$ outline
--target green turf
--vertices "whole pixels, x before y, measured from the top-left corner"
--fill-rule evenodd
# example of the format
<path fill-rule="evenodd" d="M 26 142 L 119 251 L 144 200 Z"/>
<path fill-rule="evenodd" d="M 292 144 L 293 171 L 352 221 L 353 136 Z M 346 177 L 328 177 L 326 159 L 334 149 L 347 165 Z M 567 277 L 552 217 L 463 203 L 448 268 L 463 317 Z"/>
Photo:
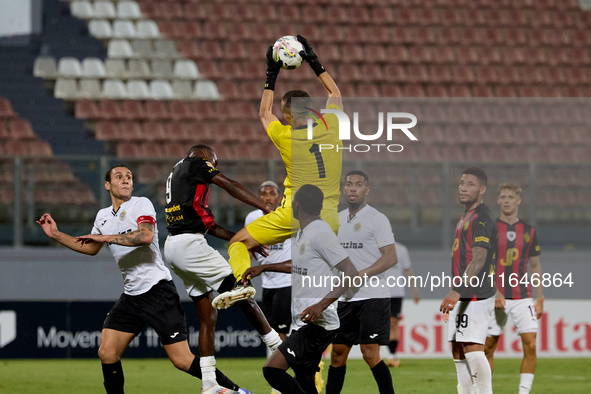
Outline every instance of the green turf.
<path fill-rule="evenodd" d="M 99 360 L 0 360 L 0 393 L 21 394 L 49 393 L 70 394 L 103 394 L 101 369 Z M 199 393 L 200 381 L 176 370 L 166 359 L 123 359 L 126 383 L 126 394 L 136 394 Z M 403 360 L 401 368 L 391 370 L 397 394 L 417 393 L 456 394 L 456 376 L 452 360 Z M 591 393 L 591 359 L 539 359 L 532 393 L 550 393 L 586 394 Z M 237 383 L 260 394 L 269 394 L 270 390 L 261 373 L 264 359 L 218 359 L 218 367 Z M 369 370 L 362 360 L 352 360 L 348 362 L 347 375 L 342 394 L 377 393 L 377 387 Z M 501 360 L 496 361 L 493 387 L 496 393 L 516 393 L 519 380 L 519 370 L 520 360 Z M 326 368 L 324 374 L 326 380 Z"/>

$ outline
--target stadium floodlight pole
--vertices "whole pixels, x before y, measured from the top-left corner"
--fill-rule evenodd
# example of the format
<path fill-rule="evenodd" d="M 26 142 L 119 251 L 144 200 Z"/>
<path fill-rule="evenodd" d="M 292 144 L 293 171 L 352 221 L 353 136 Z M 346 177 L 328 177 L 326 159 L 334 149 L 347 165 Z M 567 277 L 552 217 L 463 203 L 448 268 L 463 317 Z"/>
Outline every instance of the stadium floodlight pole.
<path fill-rule="evenodd" d="M 23 235 L 22 212 L 22 183 L 23 165 L 22 158 L 20 155 L 14 157 L 14 192 L 13 215 L 13 231 L 14 235 L 13 246 L 20 249 L 23 245 Z"/>

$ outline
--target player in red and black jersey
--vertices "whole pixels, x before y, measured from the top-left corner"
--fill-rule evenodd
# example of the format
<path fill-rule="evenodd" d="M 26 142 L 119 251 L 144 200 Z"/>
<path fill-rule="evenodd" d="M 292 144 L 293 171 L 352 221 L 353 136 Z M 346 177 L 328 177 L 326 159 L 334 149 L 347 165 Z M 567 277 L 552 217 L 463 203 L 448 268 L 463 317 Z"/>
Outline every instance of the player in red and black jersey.
<path fill-rule="evenodd" d="M 485 351 L 492 370 L 494 366 L 494 353 L 500 336 L 507 322 L 507 316 L 511 316 L 518 333 L 522 339 L 524 356 L 521 367 L 521 375 L 519 387 L 519 394 L 528 394 L 532 388 L 536 363 L 536 336 L 538 328 L 537 320 L 543 315 L 543 287 L 541 283 L 540 249 L 536 229 L 518 218 L 518 208 L 521 202 L 521 189 L 519 185 L 508 183 L 504 183 L 499 186 L 497 201 L 501 207 L 501 216 L 497 221 L 499 236 L 497 258 L 496 281 L 498 291 L 495 303 L 495 312 L 491 318 L 486 342 Z M 534 281 L 537 301 L 533 303 L 531 286 L 532 278 Z M 528 261 L 531 268 L 531 277 L 528 273 Z"/>
<path fill-rule="evenodd" d="M 489 320 L 494 308 L 494 298 L 496 291 L 494 281 L 490 274 L 494 274 L 496 245 L 498 236 L 496 222 L 493 218 L 491 210 L 482 203 L 482 197 L 486 191 L 487 175 L 482 169 L 475 167 L 464 170 L 459 185 L 459 200 L 465 207 L 465 211 L 456 227 L 452 251 L 452 289 L 440 306 L 444 320 L 448 325 L 448 338 L 452 345 L 452 351 L 456 367 L 458 382 L 458 392 L 488 394 L 492 394 L 492 373 L 484 352 L 484 347 Z"/>
<path fill-rule="evenodd" d="M 270 207 L 238 183 L 224 176 L 217 168 L 217 156 L 211 148 L 205 145 L 196 145 L 191 148 L 187 157 L 177 163 L 168 178 L 166 185 L 166 214 L 167 228 L 170 233 L 165 242 L 164 253 L 174 272 L 183 280 L 187 293 L 191 297 L 199 312 L 200 326 L 199 336 L 200 362 L 203 378 L 202 393 L 217 393 L 221 388 L 215 380 L 215 369 L 214 346 L 217 310 L 212 307 L 213 291 L 226 292 L 234 286 L 235 280 L 229 263 L 214 249 L 209 246 L 205 238 L 206 233 L 225 240 L 230 240 L 234 234 L 215 223 L 213 211 L 208 206 L 210 184 L 214 183 L 224 189 L 233 197 L 262 210 L 266 213 L 270 212 Z M 271 328 L 257 303 L 251 298 L 237 303 L 249 321 L 261 335 L 265 343 L 273 350 L 282 342 L 275 330 Z M 255 251 L 267 255 L 261 246 Z"/>

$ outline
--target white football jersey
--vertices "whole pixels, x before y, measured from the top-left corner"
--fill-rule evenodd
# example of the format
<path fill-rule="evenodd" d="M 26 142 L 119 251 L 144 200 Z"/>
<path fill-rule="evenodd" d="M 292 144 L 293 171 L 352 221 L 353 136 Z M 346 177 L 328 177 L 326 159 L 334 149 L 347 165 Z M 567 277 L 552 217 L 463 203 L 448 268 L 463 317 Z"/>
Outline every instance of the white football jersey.
<path fill-rule="evenodd" d="M 158 230 L 156 224 L 153 240 L 150 245 L 132 247 L 117 245 L 108 245 L 122 273 L 124 282 L 124 293 L 130 295 L 138 295 L 146 292 L 161 280 L 172 280 L 170 272 L 164 263 L 159 249 Z M 156 223 L 156 212 L 150 200 L 144 197 L 132 197 L 120 206 L 116 213 L 112 206 L 100 210 L 97 214 L 91 234 L 113 235 L 129 233 L 138 230 L 138 225 L 145 222 Z"/>
<path fill-rule="evenodd" d="M 396 242 L 396 248 L 398 260 L 398 263 L 386 271 L 386 277 L 398 278 L 405 275 L 404 270 L 412 267 L 409 253 L 407 248 L 402 244 Z M 404 298 L 405 294 L 405 287 L 400 287 L 396 286 L 389 286 L 390 297 L 395 298 Z M 390 284 L 396 284 L 395 279 L 390 279 Z M 408 281 L 406 281 L 407 285 L 408 287 Z"/>
<path fill-rule="evenodd" d="M 351 218 L 347 208 L 339 213 L 339 225 L 338 240 L 349 255 L 353 264 L 360 271 L 373 265 L 382 255 L 380 248 L 395 243 L 394 237 L 390 223 L 386 216 L 367 204 Z M 368 280 L 366 285 L 356 291 L 350 290 L 343 295 L 339 301 L 358 301 L 373 298 L 390 298 L 384 272 L 375 276 L 378 280 Z"/>
<path fill-rule="evenodd" d="M 279 243 L 274 245 L 270 245 L 269 256 L 265 257 L 257 256 L 259 264 L 273 264 L 291 260 L 291 239 L 287 239 L 284 243 Z M 263 272 L 261 276 L 262 278 L 262 288 L 273 289 L 287 287 L 291 287 L 291 275 L 287 273 L 275 272 Z M 248 214 L 245 220 L 245 226 L 264 215 L 262 210 L 255 210 Z"/>
<path fill-rule="evenodd" d="M 306 325 L 300 319 L 300 313 L 306 308 L 319 302 L 330 292 L 330 277 L 337 276 L 341 272 L 333 268 L 349 257 L 342 247 L 330 226 L 324 220 L 316 220 L 298 232 L 297 236 L 292 241 L 292 329 L 296 330 Z M 332 303 L 314 323 L 329 331 L 339 328 L 339 320 L 336 307 L 336 303 Z M 326 277 L 329 283 L 324 282 Z"/>

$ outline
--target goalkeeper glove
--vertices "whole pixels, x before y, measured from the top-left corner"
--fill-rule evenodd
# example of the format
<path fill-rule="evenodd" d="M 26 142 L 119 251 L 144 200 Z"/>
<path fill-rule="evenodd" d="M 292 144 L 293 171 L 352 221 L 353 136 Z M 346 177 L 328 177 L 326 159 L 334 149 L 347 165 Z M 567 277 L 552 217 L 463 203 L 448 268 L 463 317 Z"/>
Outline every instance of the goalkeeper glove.
<path fill-rule="evenodd" d="M 300 51 L 300 56 L 306 61 L 307 61 L 317 76 L 321 74 L 326 71 L 320 63 L 316 54 L 315 54 L 311 45 L 303 36 L 297 35 L 298 42 L 301 42 L 304 48 L 304 51 Z"/>
<path fill-rule="evenodd" d="M 283 62 L 280 59 L 277 63 L 273 57 L 273 47 L 269 45 L 266 55 L 267 60 L 266 61 L 267 65 L 266 78 L 265 89 L 271 90 L 275 90 L 275 83 L 277 78 Z"/>

